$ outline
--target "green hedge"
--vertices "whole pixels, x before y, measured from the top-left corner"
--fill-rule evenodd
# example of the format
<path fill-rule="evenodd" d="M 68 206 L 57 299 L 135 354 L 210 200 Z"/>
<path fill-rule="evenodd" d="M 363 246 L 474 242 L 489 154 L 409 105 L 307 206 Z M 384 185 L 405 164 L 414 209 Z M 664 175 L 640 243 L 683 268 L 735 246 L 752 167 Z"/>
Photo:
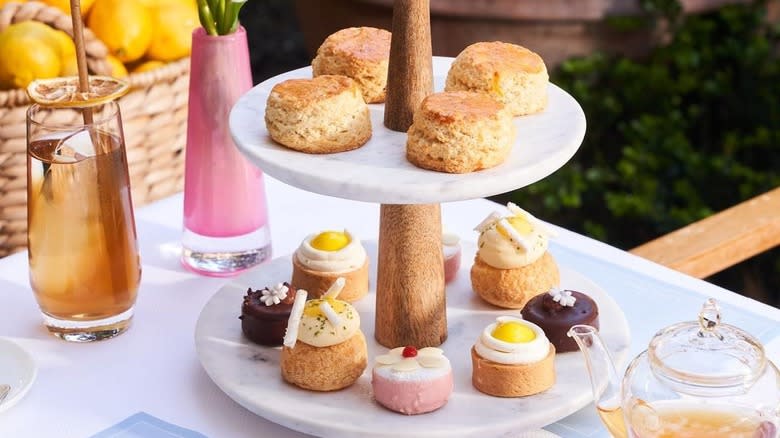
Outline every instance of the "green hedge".
<path fill-rule="evenodd" d="M 584 143 L 572 161 L 547 179 L 500 198 L 510 198 L 552 222 L 627 249 L 780 185 L 780 25 L 765 22 L 766 2 L 726 7 L 707 15 L 680 17 L 678 0 L 643 0 L 647 9 L 668 19 L 672 26 L 670 42 L 640 60 L 601 54 L 565 61 L 551 80 L 572 94 L 581 103 L 589 123 Z M 649 25 L 648 21 L 629 19 L 615 22 L 620 26 Z M 780 265 L 777 260 L 769 261 L 772 276 L 777 279 Z"/>

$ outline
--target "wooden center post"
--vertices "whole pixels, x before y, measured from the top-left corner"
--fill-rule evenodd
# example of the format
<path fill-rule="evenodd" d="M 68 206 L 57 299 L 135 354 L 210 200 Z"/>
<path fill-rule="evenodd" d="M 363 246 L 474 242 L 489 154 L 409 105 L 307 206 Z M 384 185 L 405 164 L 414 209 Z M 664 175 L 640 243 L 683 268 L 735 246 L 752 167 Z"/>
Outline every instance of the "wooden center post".
<path fill-rule="evenodd" d="M 389 348 L 410 345 L 420 348 L 440 346 L 447 338 L 447 326 L 444 273 L 441 240 L 441 217 L 439 204 L 408 205 L 382 204 L 380 215 L 379 250 L 376 305 L 375 338 L 382 345 Z M 411 125 L 414 112 L 425 97 L 433 92 L 432 56 L 429 0 L 396 0 L 393 9 L 392 34 L 384 124 L 393 131 L 406 132 Z"/>

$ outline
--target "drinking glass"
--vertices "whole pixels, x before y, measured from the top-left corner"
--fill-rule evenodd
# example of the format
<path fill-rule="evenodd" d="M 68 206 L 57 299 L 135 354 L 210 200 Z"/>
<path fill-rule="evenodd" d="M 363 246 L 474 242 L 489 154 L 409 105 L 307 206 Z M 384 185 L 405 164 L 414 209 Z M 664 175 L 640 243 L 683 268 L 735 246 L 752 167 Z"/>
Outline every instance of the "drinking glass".
<path fill-rule="evenodd" d="M 86 342 L 110 338 L 124 332 L 130 325 L 141 273 L 120 110 L 115 101 L 89 108 L 56 108 L 33 105 L 27 111 L 27 178 L 28 238 L 30 282 L 46 326 L 51 333 L 67 341 Z"/>

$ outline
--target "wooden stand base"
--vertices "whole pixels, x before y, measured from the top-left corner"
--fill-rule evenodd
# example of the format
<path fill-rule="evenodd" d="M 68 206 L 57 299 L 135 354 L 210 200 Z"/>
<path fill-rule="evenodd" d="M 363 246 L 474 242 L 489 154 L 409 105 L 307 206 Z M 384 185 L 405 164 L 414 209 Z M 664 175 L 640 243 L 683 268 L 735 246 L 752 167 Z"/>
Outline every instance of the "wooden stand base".
<path fill-rule="evenodd" d="M 388 348 L 411 345 L 419 348 L 439 346 L 447 339 L 446 304 L 443 259 L 441 243 L 441 216 L 439 204 L 419 205 L 381 205 L 380 222 L 375 332 L 376 341 Z"/>

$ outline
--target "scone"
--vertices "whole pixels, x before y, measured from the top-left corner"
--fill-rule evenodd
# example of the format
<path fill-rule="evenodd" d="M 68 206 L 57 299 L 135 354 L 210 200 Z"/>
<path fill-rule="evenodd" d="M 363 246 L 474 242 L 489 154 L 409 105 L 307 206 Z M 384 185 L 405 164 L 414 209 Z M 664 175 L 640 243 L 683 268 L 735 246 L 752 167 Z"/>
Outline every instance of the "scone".
<path fill-rule="evenodd" d="M 387 79 L 391 38 L 391 33 L 386 30 L 370 27 L 353 27 L 340 30 L 328 36 L 319 48 L 315 57 L 312 62 L 313 76 L 328 75 L 341 75 L 349 77 L 355 80 L 361 88 L 364 100 L 368 103 L 375 103 L 384 102 L 386 94 Z"/>
<path fill-rule="evenodd" d="M 323 298 L 306 301 L 307 295 L 306 290 L 298 289 L 285 336 L 280 361 L 282 378 L 287 382 L 302 388 L 315 391 L 335 391 L 352 385 L 362 374 L 367 364 L 367 347 L 364 335 L 360 329 L 360 318 L 358 312 L 347 302 L 336 299 L 345 281 L 340 278 Z"/>
<path fill-rule="evenodd" d="M 555 348 L 546 337 L 541 328 L 522 319 L 508 316 L 497 317 L 496 322 L 485 328 L 479 339 L 471 349 L 472 367 L 472 384 L 478 390 L 489 395 L 500 397 L 522 397 L 540 393 L 552 387 L 555 382 L 555 370 L 554 366 Z"/>
<path fill-rule="evenodd" d="M 414 115 L 412 124 L 408 131 L 406 154 L 408 161 L 421 168 L 450 173 L 465 173 L 490 168 L 501 164 L 509 154 L 514 143 L 516 132 L 511 115 L 501 103 L 485 94 L 461 91 L 432 94 L 425 98 Z"/>
<path fill-rule="evenodd" d="M 453 372 L 449 361 L 443 354 L 443 350 L 431 347 L 423 348 L 419 350 L 412 346 L 393 348 L 386 354 L 377 356 L 375 365 L 372 372 L 372 387 L 374 399 L 380 404 L 388 409 L 407 415 L 413 415 L 431 412 L 445 405 L 453 391 Z"/>
<path fill-rule="evenodd" d="M 559 285 L 560 277 L 558 266 L 548 251 L 548 239 L 552 232 L 540 221 L 510 202 L 507 207 L 512 215 L 505 217 L 497 211 L 493 213 L 474 229 L 480 233 L 478 241 L 478 249 L 471 271 L 471 281 L 473 290 L 484 300 L 494 305 L 505 308 L 521 309 L 534 296 L 547 292 L 553 287 Z"/>
<path fill-rule="evenodd" d="M 460 53 L 453 62 L 447 76 L 445 91 L 473 91 L 486 93 L 503 103 L 514 116 L 526 115 L 544 111 L 548 101 L 547 90 L 549 78 L 545 64 L 539 55 L 521 46 L 497 41 L 498 42 L 479 42 L 469 46 Z"/>
<path fill-rule="evenodd" d="M 599 329 L 599 311 L 596 302 L 590 297 L 582 292 L 553 288 L 547 293 L 539 295 L 533 298 L 523 307 L 521 314 L 524 319 L 541 327 L 550 341 L 556 348 L 557 352 L 561 353 L 579 350 L 576 341 L 567 335 L 573 325 L 588 325 Z"/>
<path fill-rule="evenodd" d="M 283 339 L 292 307 L 296 291 L 287 283 L 279 283 L 274 286 L 256 290 L 248 289 L 242 303 L 240 319 L 243 333 L 251 341 L 258 344 L 268 346 L 278 346 L 282 344 Z"/>
<path fill-rule="evenodd" d="M 291 79 L 276 84 L 272 89 L 267 100 L 265 121 L 269 134 L 273 140 L 291 149 L 307 153 L 320 154 L 340 152 L 355 149 L 366 143 L 372 135 L 372 131 L 369 111 L 356 82 L 345 76 L 325 75 L 310 79 Z"/>
<path fill-rule="evenodd" d="M 292 257 L 293 269 L 291 283 L 300 288 L 307 290 L 311 297 L 320 297 L 328 290 L 337 278 L 341 277 L 346 280 L 344 288 L 339 295 L 345 301 L 353 302 L 365 296 L 369 289 L 368 256 L 359 239 L 345 229 L 344 231 L 326 231 L 308 235 L 302 242 Z"/>

